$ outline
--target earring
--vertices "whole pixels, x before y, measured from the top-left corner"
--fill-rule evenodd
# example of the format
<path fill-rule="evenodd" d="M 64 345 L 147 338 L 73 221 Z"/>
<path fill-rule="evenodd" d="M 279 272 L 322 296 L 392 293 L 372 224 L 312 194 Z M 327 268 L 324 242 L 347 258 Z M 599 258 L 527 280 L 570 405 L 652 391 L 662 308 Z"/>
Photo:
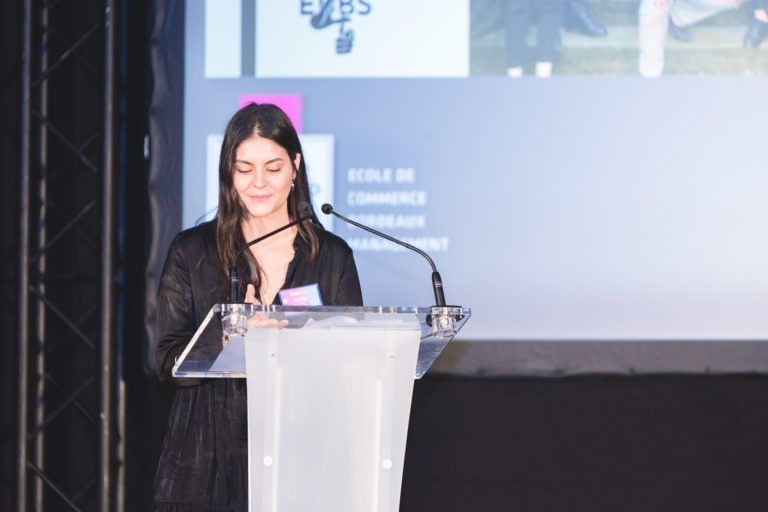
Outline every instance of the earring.
<path fill-rule="evenodd" d="M 291 187 L 292 191 L 295 187 L 295 180 L 292 180 Z"/>

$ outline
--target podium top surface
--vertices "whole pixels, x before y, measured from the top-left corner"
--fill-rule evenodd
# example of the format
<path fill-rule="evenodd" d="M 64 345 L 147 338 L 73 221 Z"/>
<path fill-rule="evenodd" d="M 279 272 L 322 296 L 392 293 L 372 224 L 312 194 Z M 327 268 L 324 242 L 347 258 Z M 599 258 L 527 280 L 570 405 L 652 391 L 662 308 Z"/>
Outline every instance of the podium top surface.
<path fill-rule="evenodd" d="M 211 309 L 173 368 L 173 377 L 194 378 L 245 378 L 244 343 L 248 320 L 257 318 L 278 320 L 281 324 L 280 329 L 303 329 L 310 335 L 310 331 L 327 330 L 360 330 L 361 342 L 365 342 L 363 334 L 368 331 L 411 331 L 420 338 L 418 361 L 414 370 L 415 378 L 421 378 L 446 345 L 461 328 L 471 314 L 470 308 L 457 306 L 435 307 L 355 306 L 265 306 L 250 304 L 217 304 Z M 441 323 L 447 319 L 449 324 L 447 328 Z M 258 328 L 263 331 L 276 329 Z"/>

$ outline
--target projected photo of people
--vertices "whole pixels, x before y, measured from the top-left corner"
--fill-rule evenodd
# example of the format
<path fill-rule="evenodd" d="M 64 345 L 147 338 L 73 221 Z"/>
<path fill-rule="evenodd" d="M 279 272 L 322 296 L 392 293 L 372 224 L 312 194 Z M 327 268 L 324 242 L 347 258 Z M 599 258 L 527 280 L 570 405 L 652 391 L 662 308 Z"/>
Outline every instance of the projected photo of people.
<path fill-rule="evenodd" d="M 505 74 L 512 78 L 528 75 L 544 78 L 554 75 L 640 75 L 646 77 L 658 77 L 668 75 L 747 76 L 768 74 L 768 18 L 766 0 L 471 0 L 470 75 L 492 75 Z"/>

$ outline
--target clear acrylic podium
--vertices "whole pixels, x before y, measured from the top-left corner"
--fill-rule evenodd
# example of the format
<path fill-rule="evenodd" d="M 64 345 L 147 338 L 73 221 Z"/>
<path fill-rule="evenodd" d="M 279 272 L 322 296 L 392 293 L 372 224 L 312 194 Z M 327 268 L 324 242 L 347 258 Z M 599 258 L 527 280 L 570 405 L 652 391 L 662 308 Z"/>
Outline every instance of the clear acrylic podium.
<path fill-rule="evenodd" d="M 248 394 L 249 470 L 249 512 L 344 512 L 391 512 L 399 509 L 404 457 L 414 378 L 420 379 L 470 315 L 470 309 L 452 306 L 442 308 L 257 306 L 248 304 L 221 304 L 214 306 L 174 366 L 173 375 L 180 378 L 246 378 Z M 283 321 L 281 328 L 244 328 L 244 322 L 253 316 Z"/>

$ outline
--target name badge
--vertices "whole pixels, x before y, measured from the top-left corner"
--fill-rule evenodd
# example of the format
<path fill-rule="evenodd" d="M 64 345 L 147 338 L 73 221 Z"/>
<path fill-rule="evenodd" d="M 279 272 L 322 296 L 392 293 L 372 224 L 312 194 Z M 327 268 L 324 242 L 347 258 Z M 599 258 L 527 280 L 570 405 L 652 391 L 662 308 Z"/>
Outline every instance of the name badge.
<path fill-rule="evenodd" d="M 279 291 L 279 294 L 282 305 L 291 306 L 321 306 L 323 305 L 319 289 L 319 285 L 316 283 L 308 285 Z"/>

